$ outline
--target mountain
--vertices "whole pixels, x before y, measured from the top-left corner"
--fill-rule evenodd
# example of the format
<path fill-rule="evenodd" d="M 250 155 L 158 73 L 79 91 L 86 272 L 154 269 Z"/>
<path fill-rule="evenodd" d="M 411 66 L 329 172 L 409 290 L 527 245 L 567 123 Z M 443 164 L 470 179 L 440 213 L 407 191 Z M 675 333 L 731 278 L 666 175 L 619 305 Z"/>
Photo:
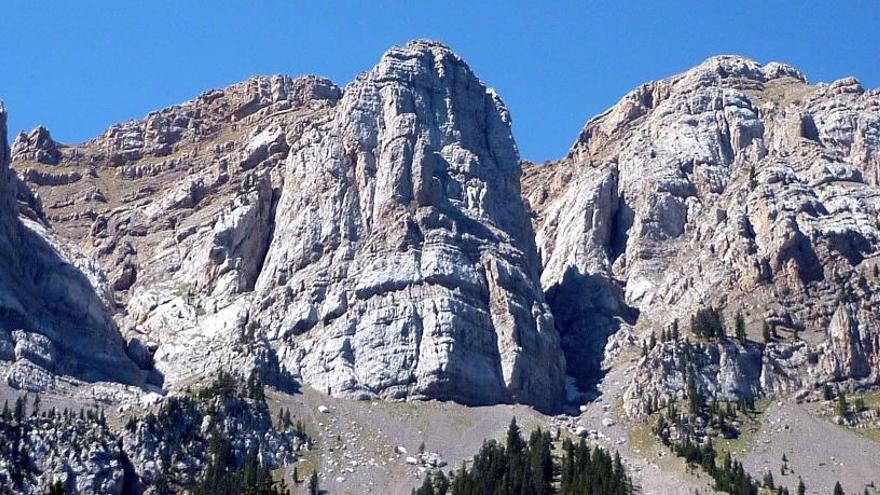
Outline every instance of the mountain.
<path fill-rule="evenodd" d="M 872 407 L 880 375 L 880 265 L 880 90 L 866 90 L 853 78 L 813 85 L 794 67 L 733 56 L 714 57 L 681 74 L 642 85 L 585 125 L 565 158 L 539 165 L 520 161 L 506 105 L 457 54 L 438 42 L 418 40 L 391 49 L 343 89 L 321 77 L 261 76 L 112 127 L 95 139 L 76 145 L 57 143 L 43 126 L 18 136 L 0 151 L 0 368 L 4 397 L 37 392 L 58 407 L 106 408 L 111 418 L 62 416 L 2 419 L 0 433 L 36 452 L 22 472 L 19 451 L 0 450 L 0 485 L 41 494 L 58 478 L 70 490 L 116 493 L 190 490 L 201 476 L 266 465 L 292 479 L 291 466 L 315 469 L 333 493 L 372 489 L 406 494 L 428 470 L 469 459 L 485 437 L 503 435 L 512 414 L 563 436 L 578 435 L 619 455 L 642 494 L 721 490 L 731 470 L 698 476 L 671 461 L 717 444 L 755 479 L 787 456 L 777 480 L 793 490 L 799 477 L 827 492 L 838 478 L 859 490 L 876 475 L 871 463 L 880 446 L 852 432 L 877 427 Z M 831 413 L 850 394 L 869 406 Z M 780 439 L 778 450 L 757 444 L 759 430 Z M 66 448 L 98 452 L 64 464 Z M 812 426 L 804 431 L 788 429 L 795 417 Z M 735 450 L 723 442 L 735 438 L 750 449 Z M 829 472 L 824 459 L 842 459 Z"/>
<path fill-rule="evenodd" d="M 54 233 L 45 225 L 19 214 L 19 197 L 31 197 L 17 175 L 9 169 L 10 150 L 5 139 L 7 113 L 0 105 L 0 136 L 5 136 L 0 145 L 0 256 L 3 260 L 0 270 L 0 359 L 9 363 L 5 368 L 5 379 L 10 385 L 25 389 L 39 389 L 56 386 L 64 388 L 64 381 L 56 382 L 56 375 L 68 375 L 83 380 L 109 380 L 133 384 L 143 382 L 145 375 L 126 355 L 124 343 L 106 306 L 111 296 L 106 278 L 94 261 Z"/>
<path fill-rule="evenodd" d="M 848 378 L 877 382 L 880 359 L 880 333 L 876 325 L 880 195 L 880 92 L 864 90 L 854 78 L 812 86 L 798 70 L 775 62 L 763 66 L 743 57 L 718 56 L 676 77 L 639 86 L 608 111 L 587 122 L 564 161 L 526 169 L 524 192 L 534 210 L 537 241 L 544 265 L 542 281 L 561 332 L 570 372 L 583 381 L 595 373 L 606 339 L 643 339 L 677 322 L 684 329 L 700 308 L 722 308 L 732 335 L 734 314 L 742 312 L 748 339 L 759 343 L 765 321 L 779 336 L 765 346 L 726 347 L 711 359 L 720 369 L 708 374 L 700 385 L 728 398 L 790 392 Z M 675 374 L 640 374 L 653 383 L 635 383 L 627 398 L 632 413 L 648 400 L 669 399 L 682 390 L 685 382 L 667 383 Z M 648 359 L 646 372 L 658 364 Z M 585 344 L 594 352 L 581 353 Z"/>
<path fill-rule="evenodd" d="M 458 56 L 440 44 L 419 41 L 388 51 L 376 67 L 342 90 L 321 78 L 257 78 L 112 128 L 95 140 L 74 147 L 57 146 L 43 128 L 17 137 L 12 160 L 26 182 L 38 191 L 47 222 L 96 259 L 111 277 L 117 322 L 134 359 L 145 368 L 155 367 L 168 387 L 210 375 L 223 366 L 260 367 L 266 375 L 281 375 L 337 396 L 454 399 L 465 403 L 526 402 L 547 409 L 559 409 L 565 372 L 555 327 L 538 280 L 540 269 L 532 231 L 520 192 L 520 166 L 505 107 Z"/>

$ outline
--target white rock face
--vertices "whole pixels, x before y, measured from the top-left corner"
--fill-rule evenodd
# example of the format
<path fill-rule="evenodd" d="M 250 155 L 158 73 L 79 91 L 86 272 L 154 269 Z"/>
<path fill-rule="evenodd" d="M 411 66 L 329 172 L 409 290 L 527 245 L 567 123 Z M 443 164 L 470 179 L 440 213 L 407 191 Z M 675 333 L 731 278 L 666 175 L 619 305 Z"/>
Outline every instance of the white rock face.
<path fill-rule="evenodd" d="M 698 307 L 710 305 L 724 309 L 731 332 L 734 312 L 744 311 L 750 338 L 760 342 L 764 320 L 779 330 L 779 341 L 768 346 L 762 370 L 744 374 L 720 361 L 720 377 L 730 372 L 745 390 L 776 392 L 830 379 L 876 377 L 880 355 L 875 314 L 879 281 L 873 271 L 880 242 L 877 219 L 880 203 L 877 177 L 880 127 L 880 92 L 863 90 L 856 80 L 848 79 L 829 85 L 810 86 L 799 71 L 781 64 L 762 65 L 741 57 L 716 57 L 681 75 L 641 86 L 587 124 L 565 160 L 550 165 L 528 167 L 523 189 L 536 214 L 537 243 L 545 265 L 542 281 L 567 350 L 568 368 L 581 386 L 588 386 L 600 363 L 595 357 L 610 334 L 624 327 L 645 338 L 679 320 L 684 328 Z M 654 364 L 669 363 L 664 357 L 651 355 L 641 372 L 652 373 Z M 641 384 L 635 384 L 631 397 L 650 392 Z M 651 394 L 661 396 L 665 385 L 653 384 Z M 793 330 L 806 342 L 793 345 Z M 595 352 L 582 355 L 585 346 Z"/>
<path fill-rule="evenodd" d="M 129 383 L 141 383 L 144 374 L 126 355 L 123 341 L 111 317 L 112 295 L 100 269 L 80 252 L 59 239 L 43 225 L 25 217 L 19 218 L 19 183 L 9 168 L 10 154 L 6 139 L 6 111 L 0 104 L 0 232 L 0 327 L 0 356 L 5 362 L 2 367 L 6 381 L 20 388 L 40 390 L 54 380 L 46 371 L 63 374 L 90 381 L 107 379 Z"/>
<path fill-rule="evenodd" d="M 37 389 L 51 386 L 57 375 L 106 371 L 117 380 L 180 387 L 227 367 L 243 374 L 256 367 L 267 380 L 304 382 L 323 392 L 347 397 L 452 399 L 470 404 L 517 401 L 553 410 L 561 404 L 566 371 L 583 392 L 601 375 L 602 361 L 679 319 L 684 329 L 697 308 L 708 305 L 745 314 L 749 339 L 759 341 L 765 320 L 779 331 L 775 341 L 759 349 L 759 370 L 746 369 L 731 350 L 708 355 L 706 380 L 717 380 L 719 393 L 781 393 L 833 379 L 875 379 L 880 368 L 880 335 L 876 323 L 880 195 L 880 96 L 852 79 L 812 87 L 796 68 L 718 56 L 683 74 L 641 86 L 585 126 L 566 159 L 547 166 L 529 166 L 523 181 L 507 109 L 458 56 L 438 43 L 419 41 L 395 48 L 343 90 L 323 78 L 259 77 L 117 126 L 80 147 L 57 146 L 44 128 L 18 138 L 12 160 L 21 178 L 6 173 L 0 253 L 12 262 L 0 285 L 4 321 L 0 350 L 10 384 Z M 636 388 L 657 399 L 678 386 L 650 376 Z M 675 357 L 649 355 L 639 372 L 659 364 L 677 370 Z M 52 247 L 31 249 L 23 265 L 18 244 Z M 532 224 L 522 196 L 534 209 Z M 77 250 L 58 240 L 76 240 Z"/>
<path fill-rule="evenodd" d="M 557 331 L 539 283 L 540 263 L 520 187 L 521 170 L 506 108 L 494 92 L 485 87 L 462 60 L 445 47 L 434 42 L 416 42 L 390 50 L 373 70 L 360 76 L 343 91 L 322 78 L 257 78 L 115 127 L 74 151 L 66 147 L 51 170 L 22 145 L 15 167 L 46 180 L 27 180 L 41 194 L 48 222 L 65 235 L 79 239 L 109 275 L 120 312 L 116 317 L 134 361 L 156 367 L 150 379 L 171 388 L 211 375 L 221 366 L 243 372 L 258 366 L 266 377 L 301 381 L 329 394 L 355 397 L 452 399 L 471 404 L 516 401 L 554 410 L 562 403 L 564 370 Z M 74 171 L 82 177 L 76 180 L 51 179 Z"/>
<path fill-rule="evenodd" d="M 388 51 L 377 66 L 347 87 L 336 111 L 304 132 L 285 162 L 285 185 L 278 203 L 273 238 L 255 290 L 261 308 L 260 323 L 275 340 L 283 367 L 320 390 L 336 394 L 387 398 L 428 397 L 481 403 L 516 400 L 554 408 L 561 398 L 563 370 L 555 327 L 538 282 L 539 266 L 530 226 L 520 195 L 518 158 L 504 105 L 475 77 L 465 63 L 444 46 L 428 42 L 416 42 Z"/>

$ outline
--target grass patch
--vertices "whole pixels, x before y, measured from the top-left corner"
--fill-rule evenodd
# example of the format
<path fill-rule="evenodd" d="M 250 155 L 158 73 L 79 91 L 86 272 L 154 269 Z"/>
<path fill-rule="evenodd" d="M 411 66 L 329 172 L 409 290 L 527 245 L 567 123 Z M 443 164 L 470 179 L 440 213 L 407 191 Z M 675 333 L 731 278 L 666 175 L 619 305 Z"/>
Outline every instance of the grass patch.
<path fill-rule="evenodd" d="M 661 442 L 652 432 L 652 427 L 653 421 L 651 420 L 644 424 L 635 425 L 629 429 L 628 440 L 631 449 L 650 463 L 656 464 L 662 471 L 682 475 L 692 475 L 700 478 L 699 472 L 689 468 L 684 460 L 676 456 L 666 447 Z M 662 452 L 662 456 L 657 454 Z"/>

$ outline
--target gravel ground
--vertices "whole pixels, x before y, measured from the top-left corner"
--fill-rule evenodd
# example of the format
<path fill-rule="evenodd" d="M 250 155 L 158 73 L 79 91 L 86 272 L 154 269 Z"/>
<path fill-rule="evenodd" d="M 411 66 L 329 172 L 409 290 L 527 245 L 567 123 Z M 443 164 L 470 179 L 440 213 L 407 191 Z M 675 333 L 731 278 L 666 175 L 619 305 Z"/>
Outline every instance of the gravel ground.
<path fill-rule="evenodd" d="M 307 431 L 317 443 L 315 451 L 307 455 L 299 464 L 299 478 L 306 478 L 317 466 L 321 474 L 321 486 L 330 494 L 407 494 L 424 479 L 424 467 L 407 464 L 407 457 L 415 457 L 423 441 L 427 452 L 438 453 L 448 464 L 445 471 L 455 468 L 477 452 L 485 438 L 502 438 L 512 417 L 527 431 L 547 423 L 546 417 L 525 406 L 501 405 L 482 407 L 467 407 L 452 403 L 432 401 L 422 402 L 400 402 L 356 401 L 331 398 L 305 387 L 302 394 L 293 396 L 269 392 L 270 405 L 277 416 L 278 407 L 289 408 L 292 414 L 305 422 Z M 304 482 L 293 493 L 305 492 Z M 321 406 L 328 408 L 328 412 L 319 412 Z M 405 449 L 406 453 L 399 452 L 398 447 Z"/>
<path fill-rule="evenodd" d="M 620 405 L 620 399 L 632 376 L 635 361 L 624 360 L 610 369 L 598 387 L 602 393 L 596 400 L 586 405 L 586 410 L 577 419 L 577 424 L 599 433 L 597 443 L 610 450 L 618 450 L 639 492 L 646 495 L 693 494 L 712 494 L 717 492 L 712 488 L 708 477 L 687 469 L 685 464 L 657 441 L 643 425 L 629 425 L 623 416 Z"/>
<path fill-rule="evenodd" d="M 798 404 L 790 401 L 773 402 L 762 416 L 762 426 L 749 442 L 746 455 L 740 456 L 748 472 L 760 478 L 767 469 L 771 470 L 776 483 L 787 486 L 793 494 L 800 475 L 803 479 L 808 493 L 821 494 L 830 494 L 836 481 L 840 482 L 846 493 L 862 493 L 866 487 L 880 486 L 880 444 L 860 436 L 813 414 L 808 404 Z M 783 452 L 788 459 L 789 473 L 784 476 L 780 472 Z"/>
<path fill-rule="evenodd" d="M 525 406 L 502 405 L 472 408 L 445 402 L 363 402 L 329 398 L 306 387 L 301 395 L 292 396 L 269 392 L 273 412 L 279 407 L 290 408 L 292 414 L 306 422 L 308 432 L 317 441 L 316 450 L 299 463 L 299 477 L 306 478 L 317 466 L 322 474 L 321 485 L 330 494 L 356 494 L 371 493 L 404 495 L 421 482 L 424 472 L 417 466 L 407 464 L 406 458 L 417 454 L 420 443 L 424 442 L 426 451 L 439 453 L 449 463 L 445 470 L 458 467 L 462 461 L 470 459 L 486 438 L 502 438 L 513 415 L 526 433 L 535 427 L 582 426 L 599 432 L 597 443 L 613 451 L 619 451 L 641 494 L 715 494 L 707 477 L 687 470 L 684 464 L 647 435 L 637 446 L 631 444 L 630 426 L 622 422 L 617 404 L 631 373 L 630 362 L 611 370 L 601 385 L 602 395 L 588 405 L 584 413 L 576 417 L 552 417 L 543 415 Z M 304 493 L 305 484 L 299 484 L 295 493 Z M 327 406 L 329 413 L 318 412 L 319 406 Z M 406 448 L 406 455 L 396 452 L 398 446 Z"/>

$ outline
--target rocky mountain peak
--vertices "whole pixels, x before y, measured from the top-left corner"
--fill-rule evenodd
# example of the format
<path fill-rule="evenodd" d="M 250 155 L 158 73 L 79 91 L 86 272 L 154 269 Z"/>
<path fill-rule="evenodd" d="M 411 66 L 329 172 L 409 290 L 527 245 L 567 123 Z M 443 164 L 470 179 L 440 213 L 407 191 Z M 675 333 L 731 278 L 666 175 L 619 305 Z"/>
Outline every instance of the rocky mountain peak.
<path fill-rule="evenodd" d="M 537 238 L 544 265 L 542 280 L 563 337 L 563 347 L 582 349 L 590 342 L 599 354 L 606 343 L 596 335 L 617 335 L 608 345 L 619 345 L 629 330 L 644 336 L 679 321 L 684 324 L 700 307 L 722 307 L 731 315 L 741 309 L 755 326 L 767 320 L 821 342 L 842 298 L 834 295 L 850 290 L 873 266 L 880 242 L 877 223 L 870 220 L 880 206 L 876 201 L 880 126 L 877 96 L 850 79 L 813 87 L 797 69 L 778 63 L 762 65 L 743 57 L 717 56 L 682 74 L 640 86 L 607 111 L 588 122 L 566 160 L 546 167 L 532 167 L 524 180 L 526 197 L 537 211 Z M 569 371 L 597 367 L 579 352 L 569 354 Z M 793 373 L 786 380 L 822 381 L 823 371 Z M 856 352 L 859 367 L 877 358 Z M 770 389 L 778 390 L 778 379 L 766 378 Z M 596 313 L 612 318 L 604 326 Z M 750 386 L 753 390 L 759 373 L 752 373 Z M 826 376 L 851 376 L 844 372 L 828 372 Z M 817 369 L 838 369 L 825 363 Z M 849 316 L 850 322 L 869 317 Z M 592 308 L 573 313 L 569 308 Z"/>
<path fill-rule="evenodd" d="M 523 401 L 551 410 L 561 405 L 566 370 L 585 391 L 600 374 L 601 362 L 655 326 L 686 320 L 698 308 L 711 304 L 732 311 L 749 307 L 751 322 L 765 318 L 818 335 L 838 310 L 832 294 L 868 268 L 879 235 L 871 221 L 878 174 L 876 95 L 850 80 L 812 87 L 794 67 L 730 56 L 714 57 L 682 74 L 641 85 L 606 112 L 590 120 L 567 158 L 550 166 L 530 167 L 524 179 L 506 107 L 458 55 L 441 43 L 419 40 L 394 48 L 343 90 L 322 77 L 257 77 L 111 128 L 102 136 L 78 146 L 56 147 L 61 157 L 51 166 L 34 153 L 51 149 L 49 133 L 39 130 L 20 138 L 12 161 L 19 175 L 42 199 L 25 198 L 32 216 L 79 243 L 105 277 L 100 291 L 129 358 L 172 389 L 230 364 L 275 378 L 302 382 L 333 395 L 388 398 L 428 397 L 473 403 Z M 853 306 L 844 329 L 868 318 Z M 864 352 L 849 369 L 862 369 L 872 354 Z M 820 303 L 800 304 L 808 294 Z M 533 225 L 523 196 L 535 212 Z"/>
<path fill-rule="evenodd" d="M 552 351 L 559 343 L 537 279 L 539 267 L 532 233 L 520 195 L 518 156 L 501 103 L 448 48 L 432 42 L 414 42 L 388 51 L 373 70 L 363 74 L 346 89 L 335 113 L 302 136 L 303 147 L 294 146 L 286 163 L 288 180 L 277 205 L 274 236 L 255 290 L 270 306 L 264 314 L 270 338 L 284 342 L 281 360 L 319 388 L 339 393 L 392 397 L 425 396 L 474 402 L 520 400 L 554 408 L 561 399 L 563 363 Z M 380 371 L 378 363 L 397 363 Z"/>
<path fill-rule="evenodd" d="M 39 126 L 28 133 L 21 132 L 16 138 L 12 147 L 12 154 L 13 160 L 30 160 L 45 164 L 52 165 L 57 165 L 61 154 L 58 148 L 58 144 L 53 140 L 48 130 L 44 126 Z"/>
<path fill-rule="evenodd" d="M 765 82 L 784 77 L 789 77 L 804 83 L 808 83 L 805 75 L 793 66 L 777 62 L 771 62 L 763 65 L 750 58 L 734 55 L 721 55 L 711 57 L 695 67 L 682 74 L 682 79 L 697 79 L 699 75 L 714 74 L 723 79 L 747 79 L 760 82 Z"/>
<path fill-rule="evenodd" d="M 418 41 L 390 49 L 372 70 L 362 74 L 343 91 L 323 78 L 258 77 L 113 127 L 93 141 L 63 149 L 60 164 L 51 168 L 22 154 L 14 164 L 24 180 L 39 191 L 48 223 L 81 242 L 106 271 L 117 309 L 116 321 L 126 340 L 129 355 L 143 368 L 152 368 L 171 389 L 212 374 L 220 367 L 254 369 L 279 382 L 299 381 L 336 396 L 453 399 L 468 403 L 520 401 L 555 410 L 563 400 L 564 364 L 553 319 L 538 281 L 540 263 L 520 186 L 521 170 L 506 108 L 457 55 L 438 42 Z"/>
<path fill-rule="evenodd" d="M 792 66 L 727 55 L 711 58 L 684 73 L 642 85 L 587 123 L 565 159 L 541 165 L 521 164 L 505 105 L 455 52 L 439 42 L 418 40 L 391 49 L 343 89 L 319 76 L 259 76 L 115 126 L 87 143 L 60 146 L 42 126 L 6 145 L 6 113 L 0 103 L 0 362 L 0 378 L 15 389 L 110 402 L 130 419 L 119 444 L 102 414 L 86 434 L 84 418 L 43 416 L 16 419 L 41 478 L 23 478 L 24 493 L 42 493 L 63 469 L 70 489 L 125 492 L 132 465 L 145 487 L 170 475 L 187 484 L 204 468 L 207 439 L 231 437 L 241 454 L 259 444 L 262 459 L 285 464 L 307 439 L 278 405 L 292 405 L 320 439 L 323 466 L 346 466 L 330 489 L 398 491 L 390 458 L 378 477 L 366 469 L 379 467 L 358 442 L 378 443 L 385 434 L 467 435 L 508 421 L 511 408 L 482 409 L 458 417 L 456 406 L 432 403 L 418 412 L 327 398 L 451 400 L 470 405 L 520 401 L 550 413 L 581 405 L 580 416 L 533 417 L 609 448 L 620 448 L 626 467 L 639 476 L 662 471 L 625 440 L 635 420 L 652 420 L 658 438 L 708 446 L 711 439 L 765 430 L 776 439 L 800 433 L 777 411 L 821 395 L 823 402 L 798 414 L 811 419 L 833 393 L 874 391 L 880 378 L 880 93 L 851 78 L 813 85 Z M 411 475 L 440 464 L 429 451 L 399 459 Z M 61 463 L 77 435 L 96 439 L 75 464 Z M 665 493 L 684 487 L 677 467 L 664 482 L 635 485 Z M 262 383 L 272 384 L 271 403 L 286 431 L 274 430 Z M 758 396 L 779 399 L 758 414 L 744 414 Z M 876 423 L 876 413 L 841 414 L 840 425 L 856 425 L 860 414 Z M 390 443 L 385 451 L 406 455 L 409 441 Z M 781 477 L 809 472 L 783 463 Z M 483 414 L 477 429 L 454 424 Z M 430 420 L 439 430 L 421 431 L 424 410 Z M 385 428 L 388 420 L 410 425 L 396 432 Z M 315 390 L 290 397 L 300 385 Z"/>
<path fill-rule="evenodd" d="M 670 101 L 683 106 L 682 111 L 699 111 L 699 107 L 716 108 L 729 104 L 726 100 L 738 99 L 740 106 L 753 103 L 749 98 L 755 98 L 755 105 L 769 101 L 785 105 L 786 101 L 777 101 L 780 97 L 797 93 L 797 88 L 809 87 L 806 78 L 798 69 L 786 64 L 771 62 L 764 65 L 745 57 L 729 55 L 710 57 L 702 63 L 684 72 L 663 80 L 653 81 L 642 85 L 626 95 L 613 107 L 588 121 L 569 151 L 568 158 L 586 158 L 591 140 L 596 139 L 602 144 L 607 136 L 617 133 L 630 123 L 661 107 L 662 103 L 667 102 L 663 111 L 674 111 L 668 107 Z"/>

